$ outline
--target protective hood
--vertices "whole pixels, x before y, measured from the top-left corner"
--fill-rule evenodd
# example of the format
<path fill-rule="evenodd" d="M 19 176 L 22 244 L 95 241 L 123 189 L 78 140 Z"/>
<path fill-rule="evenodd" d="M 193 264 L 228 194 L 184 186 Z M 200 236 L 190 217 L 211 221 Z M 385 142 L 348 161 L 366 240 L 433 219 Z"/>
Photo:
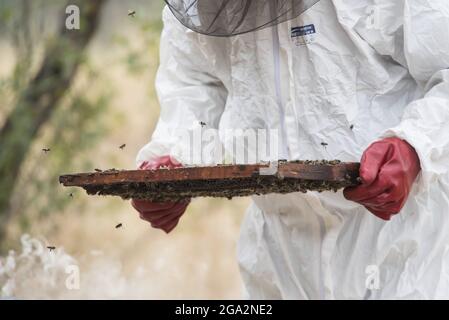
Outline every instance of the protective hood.
<path fill-rule="evenodd" d="M 207 35 L 227 37 L 250 32 L 279 24 L 288 20 L 295 18 L 318 2 L 320 0 L 165 0 L 172 12 L 181 23 L 188 28 L 196 32 Z"/>

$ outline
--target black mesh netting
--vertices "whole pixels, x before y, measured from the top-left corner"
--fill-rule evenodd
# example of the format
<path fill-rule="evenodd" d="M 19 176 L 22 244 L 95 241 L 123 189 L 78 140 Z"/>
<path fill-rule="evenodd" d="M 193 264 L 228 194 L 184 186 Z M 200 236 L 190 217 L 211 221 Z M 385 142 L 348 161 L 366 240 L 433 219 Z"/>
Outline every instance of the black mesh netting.
<path fill-rule="evenodd" d="M 320 0 L 165 0 L 171 10 L 178 20 L 189 29 L 199 33 L 214 36 L 232 36 L 249 32 L 272 26 L 286 21 L 295 18 L 318 2 Z"/>

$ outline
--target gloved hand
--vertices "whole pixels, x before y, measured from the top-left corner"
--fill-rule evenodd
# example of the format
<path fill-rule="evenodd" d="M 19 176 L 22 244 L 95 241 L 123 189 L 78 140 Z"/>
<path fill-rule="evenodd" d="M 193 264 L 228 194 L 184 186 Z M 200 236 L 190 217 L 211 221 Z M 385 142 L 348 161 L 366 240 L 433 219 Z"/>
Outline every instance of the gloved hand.
<path fill-rule="evenodd" d="M 419 158 L 414 148 L 407 142 L 398 138 L 387 138 L 374 143 L 364 152 L 361 162 L 360 175 L 362 184 L 360 186 L 347 188 L 343 191 L 346 199 L 354 201 L 364 206 L 371 212 L 383 220 L 390 220 L 393 215 L 399 213 L 405 204 L 413 184 L 417 176 L 421 169 Z"/>
<path fill-rule="evenodd" d="M 177 225 L 181 217 L 184 213 L 190 201 L 173 203 L 174 202 L 161 203 L 157 203 L 144 200 L 133 199 L 131 202 L 133 207 L 140 213 L 140 218 L 149 222 L 150 222 L 151 226 L 155 228 L 161 229 L 167 233 L 171 232 Z M 164 166 L 172 168 L 182 167 L 182 165 L 169 156 L 162 156 L 150 162 L 144 162 L 139 169 L 146 170 L 157 169 Z"/>

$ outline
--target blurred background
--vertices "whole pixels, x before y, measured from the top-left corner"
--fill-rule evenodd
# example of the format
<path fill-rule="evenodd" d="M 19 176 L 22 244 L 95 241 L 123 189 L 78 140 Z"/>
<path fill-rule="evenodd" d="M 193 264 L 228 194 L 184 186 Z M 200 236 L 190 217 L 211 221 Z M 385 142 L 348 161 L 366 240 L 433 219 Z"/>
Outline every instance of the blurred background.
<path fill-rule="evenodd" d="M 150 228 L 149 224 L 140 220 L 128 202 L 113 198 L 87 196 L 82 190 L 64 188 L 58 184 L 58 175 L 65 173 L 92 171 L 96 168 L 133 169 L 135 156 L 140 148 L 149 141 L 159 115 L 159 108 L 154 88 L 154 79 L 158 64 L 159 36 L 162 28 L 161 15 L 163 0 L 96 0 L 0 0 L 0 298 L 71 298 L 121 298 L 176 299 L 241 298 L 241 286 L 236 257 L 236 244 L 243 213 L 250 200 L 244 198 L 231 200 L 201 199 L 193 201 L 177 228 L 169 235 Z M 79 5 L 81 17 L 81 30 L 70 31 L 65 28 L 67 3 Z M 67 287 L 68 268 L 71 264 L 79 267 L 80 288 Z"/>

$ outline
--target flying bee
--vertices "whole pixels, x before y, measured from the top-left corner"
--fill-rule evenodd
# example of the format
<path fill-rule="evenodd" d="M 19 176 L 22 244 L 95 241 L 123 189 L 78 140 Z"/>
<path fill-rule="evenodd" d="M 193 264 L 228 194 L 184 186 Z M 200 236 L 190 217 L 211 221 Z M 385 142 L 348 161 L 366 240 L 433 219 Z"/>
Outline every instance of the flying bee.
<path fill-rule="evenodd" d="M 57 248 L 54 246 L 47 246 L 47 249 L 51 252 L 55 250 Z"/>
<path fill-rule="evenodd" d="M 201 121 L 199 124 L 202 126 L 200 127 L 203 127 L 207 125 L 206 123 Z"/>
<path fill-rule="evenodd" d="M 71 194 L 70 192 L 69 197 L 73 198 L 73 196 L 74 196 L 72 192 Z"/>
<path fill-rule="evenodd" d="M 102 172 L 102 170 L 97 168 L 93 169 L 97 172 Z"/>
<path fill-rule="evenodd" d="M 328 143 L 324 142 L 322 142 L 321 145 L 326 148 L 328 145 Z"/>
<path fill-rule="evenodd" d="M 118 147 L 122 150 L 126 147 L 126 144 L 123 144 Z"/>
<path fill-rule="evenodd" d="M 116 225 L 115 228 L 117 229 L 122 227 L 122 223 L 120 223 Z"/>
<path fill-rule="evenodd" d="M 350 130 L 353 130 L 354 129 L 354 125 L 353 124 L 350 126 Z"/>
<path fill-rule="evenodd" d="M 135 17 L 136 13 L 136 11 L 134 10 L 128 10 L 128 16 L 133 17 Z"/>
<path fill-rule="evenodd" d="M 49 148 L 43 148 L 42 150 L 45 154 L 51 151 L 51 149 Z"/>

